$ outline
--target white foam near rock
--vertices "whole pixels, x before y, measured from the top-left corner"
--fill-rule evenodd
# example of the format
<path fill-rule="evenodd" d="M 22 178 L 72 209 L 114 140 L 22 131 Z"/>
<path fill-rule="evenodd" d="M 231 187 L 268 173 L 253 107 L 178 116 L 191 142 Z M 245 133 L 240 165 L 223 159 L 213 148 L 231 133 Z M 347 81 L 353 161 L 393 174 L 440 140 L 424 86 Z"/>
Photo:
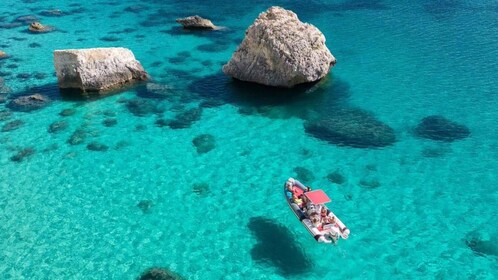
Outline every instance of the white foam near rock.
<path fill-rule="evenodd" d="M 327 75 L 336 60 L 325 44 L 325 38 L 322 32 L 313 25 L 301 22 L 294 12 L 278 7 L 271 7 L 265 12 L 261 13 L 252 25 L 247 29 L 245 38 L 233 55 L 231 59 L 223 68 L 224 73 L 237 79 L 271 86 L 286 87 L 292 87 L 299 84 L 317 81 Z"/>
<path fill-rule="evenodd" d="M 58 50 L 54 51 L 54 61 L 58 82 L 60 88 L 73 88 L 82 90 L 83 92 L 96 91 L 103 91 L 119 87 L 136 80 L 146 80 L 148 76 L 143 67 L 130 50 L 125 48 L 92 48 L 90 49 L 80 49 Z"/>

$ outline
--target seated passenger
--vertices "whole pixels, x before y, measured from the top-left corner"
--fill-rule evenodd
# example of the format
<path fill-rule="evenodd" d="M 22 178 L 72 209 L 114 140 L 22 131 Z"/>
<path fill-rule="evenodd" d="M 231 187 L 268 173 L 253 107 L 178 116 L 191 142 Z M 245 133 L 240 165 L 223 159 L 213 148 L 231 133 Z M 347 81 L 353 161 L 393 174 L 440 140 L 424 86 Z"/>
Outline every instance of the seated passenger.
<path fill-rule="evenodd" d="M 320 217 L 322 221 L 322 223 L 326 223 L 328 212 L 329 214 L 329 210 L 325 207 L 322 207 L 320 211 Z"/>
<path fill-rule="evenodd" d="M 293 202 L 297 204 L 302 210 L 303 207 L 303 202 L 302 195 L 298 197 L 296 194 L 293 194 Z"/>

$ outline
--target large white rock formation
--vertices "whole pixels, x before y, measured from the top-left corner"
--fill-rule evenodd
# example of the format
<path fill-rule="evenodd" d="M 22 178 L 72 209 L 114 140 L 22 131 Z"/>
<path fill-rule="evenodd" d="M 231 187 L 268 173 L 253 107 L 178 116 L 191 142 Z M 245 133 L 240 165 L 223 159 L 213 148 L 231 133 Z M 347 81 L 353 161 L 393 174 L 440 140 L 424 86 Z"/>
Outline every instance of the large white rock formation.
<path fill-rule="evenodd" d="M 299 20 L 296 14 L 291 11 L 278 7 L 271 7 L 265 12 L 261 13 L 252 25 L 247 29 L 245 38 L 233 55 L 231 59 L 222 69 L 225 74 L 240 80 L 259 83 L 271 86 L 290 87 L 299 84 L 317 81 L 327 75 L 336 60 L 325 44 L 325 38 L 318 28 L 310 24 L 304 23 Z"/>
<path fill-rule="evenodd" d="M 92 49 L 84 49 L 58 50 L 54 51 L 54 62 L 59 85 L 60 88 L 73 88 L 80 89 L 85 92 L 92 91 L 103 91 L 115 88 L 136 80 L 146 80 L 148 76 L 143 67 L 130 50 L 125 48 L 94 48 Z"/>

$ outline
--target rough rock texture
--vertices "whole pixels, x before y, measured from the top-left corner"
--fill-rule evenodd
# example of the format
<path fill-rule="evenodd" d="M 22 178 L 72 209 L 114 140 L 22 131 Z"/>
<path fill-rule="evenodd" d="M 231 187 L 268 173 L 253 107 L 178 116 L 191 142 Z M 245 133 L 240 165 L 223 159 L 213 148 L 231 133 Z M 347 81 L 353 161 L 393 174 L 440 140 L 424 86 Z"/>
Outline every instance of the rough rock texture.
<path fill-rule="evenodd" d="M 7 107 L 15 111 L 18 111 L 27 112 L 43 108 L 44 107 L 50 102 L 49 98 L 43 95 L 37 93 L 32 95 L 18 97 L 10 101 L 7 105 Z"/>
<path fill-rule="evenodd" d="M 463 139 L 469 136 L 471 132 L 467 127 L 461 124 L 456 123 L 438 115 L 434 115 L 426 117 L 419 123 L 415 129 L 416 135 L 420 137 L 438 141 L 451 142 L 457 140 Z"/>
<path fill-rule="evenodd" d="M 54 63 L 60 88 L 75 88 L 80 89 L 85 92 L 92 91 L 103 91 L 118 87 L 135 80 L 145 80 L 149 77 L 138 60 L 136 60 L 133 54 L 129 49 L 121 48 L 96 48 L 92 49 L 54 50 Z"/>
<path fill-rule="evenodd" d="M 53 31 L 54 29 L 53 27 L 49 26 L 42 25 L 40 22 L 33 22 L 29 25 L 28 29 L 30 32 L 35 33 L 43 33 Z"/>
<path fill-rule="evenodd" d="M 193 16 L 188 16 L 190 17 L 176 19 L 176 22 L 181 24 L 184 28 L 189 29 L 216 29 L 216 27 L 210 20 L 206 19 L 203 18 L 197 15 Z"/>
<path fill-rule="evenodd" d="M 309 122 L 305 124 L 305 131 L 309 134 L 316 138 L 327 141 L 333 144 L 343 146 L 347 146 L 359 148 L 371 148 L 388 146 L 394 144 L 396 139 L 393 129 L 387 125 L 378 120 L 371 113 L 358 109 L 351 108 L 335 111 L 332 115 L 316 121 Z"/>
<path fill-rule="evenodd" d="M 223 72 L 228 75 L 240 80 L 259 83 L 270 86 L 289 87 L 299 84 L 317 81 L 327 75 L 331 67 L 335 64 L 336 60 L 325 44 L 325 36 L 314 26 L 300 21 L 294 12 L 278 7 L 272 7 L 267 11 L 262 13 L 248 29 L 243 41 L 227 64 L 223 66 Z"/>

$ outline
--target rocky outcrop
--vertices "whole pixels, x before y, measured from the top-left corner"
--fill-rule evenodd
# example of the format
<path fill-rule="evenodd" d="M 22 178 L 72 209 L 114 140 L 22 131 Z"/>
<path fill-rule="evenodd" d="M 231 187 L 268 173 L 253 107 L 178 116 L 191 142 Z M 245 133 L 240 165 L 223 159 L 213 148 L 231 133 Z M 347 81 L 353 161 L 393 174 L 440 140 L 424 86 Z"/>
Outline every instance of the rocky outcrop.
<path fill-rule="evenodd" d="M 180 18 L 176 19 L 176 22 L 181 24 L 185 29 L 216 29 L 216 27 L 210 20 L 206 19 L 203 18 L 197 15 L 193 16 L 191 16 L 184 18 Z"/>
<path fill-rule="evenodd" d="M 55 29 L 51 26 L 47 26 L 43 25 L 39 22 L 33 22 L 29 25 L 28 29 L 30 32 L 35 33 L 44 33 L 49 32 L 54 30 Z"/>
<path fill-rule="evenodd" d="M 314 26 L 300 21 L 294 12 L 278 7 L 273 7 L 262 13 L 248 29 L 243 41 L 227 64 L 223 66 L 223 72 L 228 75 L 240 80 L 258 83 L 271 86 L 284 87 L 292 87 L 298 84 L 313 82 L 325 77 L 336 62 L 336 60 L 325 44 L 325 36 Z"/>
<path fill-rule="evenodd" d="M 27 112 L 43 108 L 43 107 L 47 106 L 50 101 L 51 100 L 47 97 L 41 94 L 37 94 L 22 96 L 16 98 L 10 101 L 7 105 L 7 107 L 15 111 L 18 111 Z"/>
<path fill-rule="evenodd" d="M 149 77 L 140 63 L 129 49 L 121 48 L 95 48 L 91 49 L 54 50 L 54 62 L 59 85 L 60 88 L 75 88 L 87 92 L 93 91 L 98 92 L 115 88 L 136 80 L 145 80 Z"/>
<path fill-rule="evenodd" d="M 457 140 L 463 139 L 469 136 L 471 132 L 467 127 L 461 124 L 456 123 L 447 119 L 442 116 L 436 115 L 426 117 L 419 123 L 415 129 L 415 134 L 419 137 L 439 141 L 447 142 L 451 142 Z"/>

